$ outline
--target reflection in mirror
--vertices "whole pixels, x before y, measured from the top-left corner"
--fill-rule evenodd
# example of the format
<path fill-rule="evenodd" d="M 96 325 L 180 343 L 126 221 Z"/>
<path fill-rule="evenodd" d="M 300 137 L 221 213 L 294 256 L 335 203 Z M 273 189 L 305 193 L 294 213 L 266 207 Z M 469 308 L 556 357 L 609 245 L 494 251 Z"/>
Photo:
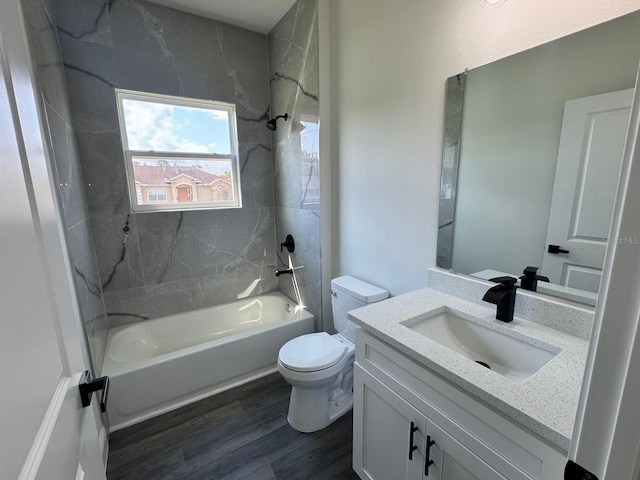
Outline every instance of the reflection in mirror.
<path fill-rule="evenodd" d="M 537 274 L 550 280 L 537 282 L 536 291 L 595 306 L 628 124 L 629 110 L 640 53 L 640 11 L 619 18 L 451 78 L 447 82 L 445 136 L 444 140 L 437 264 L 441 267 L 485 278 L 506 275 L 520 277 L 527 266 L 539 267 Z"/>

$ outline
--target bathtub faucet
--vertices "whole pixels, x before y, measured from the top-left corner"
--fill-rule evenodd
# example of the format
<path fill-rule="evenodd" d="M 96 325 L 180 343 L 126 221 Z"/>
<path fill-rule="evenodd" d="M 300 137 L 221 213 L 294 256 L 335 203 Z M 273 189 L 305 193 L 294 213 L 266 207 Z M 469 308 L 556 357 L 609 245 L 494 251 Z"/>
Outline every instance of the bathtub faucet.
<path fill-rule="evenodd" d="M 280 270 L 276 269 L 275 273 L 276 277 L 279 277 L 281 275 L 285 274 L 289 274 L 293 275 L 293 268 L 288 268 L 290 269 L 286 269 Z"/>

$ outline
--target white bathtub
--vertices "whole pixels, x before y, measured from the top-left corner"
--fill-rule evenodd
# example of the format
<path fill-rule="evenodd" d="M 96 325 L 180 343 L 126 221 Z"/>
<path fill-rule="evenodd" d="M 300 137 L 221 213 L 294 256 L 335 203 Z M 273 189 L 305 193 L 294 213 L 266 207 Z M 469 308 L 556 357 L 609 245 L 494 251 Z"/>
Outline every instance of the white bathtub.
<path fill-rule="evenodd" d="M 110 376 L 110 389 L 107 407 L 111 431 L 118 430 L 276 371 L 279 348 L 290 339 L 314 331 L 313 316 L 284 295 L 275 292 L 222 305 L 146 321 L 109 330 L 102 374 Z"/>

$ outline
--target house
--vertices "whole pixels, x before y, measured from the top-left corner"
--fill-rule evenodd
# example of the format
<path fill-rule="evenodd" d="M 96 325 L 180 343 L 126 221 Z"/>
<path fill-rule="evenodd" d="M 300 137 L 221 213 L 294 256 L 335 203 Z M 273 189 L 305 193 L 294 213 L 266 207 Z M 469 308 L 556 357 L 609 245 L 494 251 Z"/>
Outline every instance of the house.
<path fill-rule="evenodd" d="M 139 204 L 185 202 L 222 201 L 232 199 L 233 193 L 229 172 L 221 175 L 209 173 L 200 168 L 192 166 L 168 165 L 151 165 L 144 163 L 134 162 L 133 168 L 136 185 L 136 192 Z"/>

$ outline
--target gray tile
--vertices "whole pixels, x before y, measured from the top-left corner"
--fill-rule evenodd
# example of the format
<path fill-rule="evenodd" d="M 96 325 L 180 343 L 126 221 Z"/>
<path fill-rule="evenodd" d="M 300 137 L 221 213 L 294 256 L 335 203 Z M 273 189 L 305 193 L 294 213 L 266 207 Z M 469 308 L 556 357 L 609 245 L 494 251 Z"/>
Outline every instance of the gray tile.
<path fill-rule="evenodd" d="M 296 272 L 297 274 L 311 282 L 320 283 L 321 279 L 320 231 L 320 220 L 318 212 L 291 208 L 277 208 L 276 213 L 276 219 L 279 236 L 278 241 L 282 242 L 288 233 L 294 236 L 296 247 L 291 256 L 294 266 L 304 266 Z M 283 254 L 280 254 L 280 258 L 287 262 L 287 251 Z"/>
<path fill-rule="evenodd" d="M 56 182 L 63 211 L 63 217 L 66 228 L 70 228 L 88 216 L 84 190 L 84 182 L 76 148 L 75 138 L 72 129 L 54 109 L 45 101 L 45 108 L 53 153 Z"/>
<path fill-rule="evenodd" d="M 461 74 L 448 78 L 446 86 L 445 121 L 444 130 L 441 187 L 439 207 L 437 253 L 437 266 L 443 268 L 450 269 L 452 265 L 453 231 L 457 186 L 458 168 L 460 149 L 464 93 L 467 75 Z"/>
<path fill-rule="evenodd" d="M 110 2 L 107 0 L 55 0 L 54 5 L 55 16 L 58 30 L 61 36 L 66 36 L 73 39 L 87 42 L 111 45 L 111 34 L 109 22 L 109 6 Z"/>
<path fill-rule="evenodd" d="M 316 319 L 316 327 L 320 329 L 321 309 L 321 278 L 319 193 L 319 148 L 318 111 L 317 4 L 316 0 L 299 0 L 269 33 L 269 45 L 271 104 L 273 113 L 288 112 L 292 120 L 282 124 L 273 135 L 272 147 L 274 159 L 274 186 L 276 210 L 276 233 L 277 243 L 282 242 L 287 234 L 292 234 L 296 241 L 296 251 L 291 255 L 292 265 L 305 267 L 295 271 L 301 300 Z M 278 289 L 297 301 L 297 294 L 291 277 L 286 275 L 279 278 Z M 289 265 L 287 253 L 278 255 L 279 268 Z"/>
<path fill-rule="evenodd" d="M 175 96 L 189 96 L 185 91 L 182 76 L 192 78 L 190 74 L 183 73 L 175 64 L 175 59 L 171 56 L 151 55 L 146 51 L 135 46 L 128 47 L 116 45 L 116 66 L 119 79 L 119 87 L 126 89 Z"/>
<path fill-rule="evenodd" d="M 106 334 L 108 327 L 103 299 L 103 295 L 94 254 L 94 250 L 88 220 L 84 219 L 73 227 L 66 231 L 66 240 L 71 264 L 73 271 L 73 276 L 78 304 L 92 358 L 95 375 L 100 375 L 106 344 Z"/>
<path fill-rule="evenodd" d="M 283 45 L 273 63 L 279 70 L 270 83 L 268 37 L 144 1 L 120 0 L 105 7 L 104 0 L 55 0 L 61 29 L 57 32 L 61 44 L 85 182 L 93 236 L 110 326 L 118 325 L 227 302 L 242 296 L 259 294 L 277 289 L 277 280 L 273 274 L 276 264 L 275 182 L 280 182 L 281 196 L 290 208 L 318 209 L 304 200 L 316 191 L 314 172 L 318 166 L 304 157 L 300 145 L 309 146 L 313 131 L 302 132 L 286 147 L 299 146 L 288 155 L 280 157 L 281 177 L 275 178 L 271 134 L 264 126 L 273 96 L 281 109 L 292 103 L 291 115 L 317 115 L 317 79 L 317 35 L 315 3 L 305 0 L 288 14 L 274 40 Z M 122 229 L 129 210 L 114 93 L 114 87 L 221 100 L 237 103 L 243 209 L 198 212 L 138 214 L 130 216 L 130 232 L 125 241 Z M 296 261 L 307 262 L 308 271 L 300 274 L 310 290 L 319 276 L 310 241 L 319 230 L 310 222 L 297 223 L 309 238 Z M 307 295 L 315 300 L 316 292 Z"/>
<path fill-rule="evenodd" d="M 119 126 L 114 87 L 118 86 L 113 49 L 109 46 L 95 43 L 76 40 L 63 36 L 58 36 L 64 62 L 66 83 L 67 82 L 72 113 L 75 129 L 80 132 L 103 133 L 119 133 Z"/>
<path fill-rule="evenodd" d="M 39 84 L 45 99 L 62 117 L 66 121 L 70 124 L 71 118 L 68 104 L 66 84 L 62 67 L 62 62 L 55 30 L 51 14 L 48 10 L 49 2 L 37 0 L 25 0 L 23 3 L 25 11 L 29 33 L 32 54 L 38 75 Z"/>
<path fill-rule="evenodd" d="M 221 217 L 227 221 L 233 218 L 231 227 L 211 227 L 209 222 L 200 222 L 203 212 L 192 216 L 192 212 L 153 214 L 142 215 L 138 220 L 140 231 L 140 243 L 144 268 L 144 273 L 147 283 L 163 283 L 180 279 L 215 274 L 226 274 L 239 268 L 244 264 L 248 263 L 258 266 L 270 261 L 270 257 L 273 253 L 273 214 L 270 208 L 256 209 L 245 208 L 233 210 L 233 217 L 229 212 L 217 216 L 215 211 L 207 212 L 215 225 L 215 217 Z"/>
<path fill-rule="evenodd" d="M 300 300 L 294 287 L 293 278 L 289 275 L 283 275 L 279 277 L 278 284 L 278 290 L 283 293 L 294 301 L 302 303 L 309 312 L 314 315 L 314 319 L 315 327 L 317 331 L 323 330 L 321 310 L 321 288 L 319 284 L 310 282 L 298 274 L 299 270 L 296 273 L 296 280 L 300 296 Z M 327 324 L 326 328 L 331 328 Z"/>
<path fill-rule="evenodd" d="M 103 212 L 111 214 L 125 214 L 131 211 L 127 187 L 125 164 L 120 133 L 98 133 L 78 132 L 76 136 L 79 154 L 82 161 L 82 169 L 85 181 L 88 206 L 93 215 Z"/>
<path fill-rule="evenodd" d="M 90 219 L 95 251 L 103 289 L 106 292 L 144 286 L 144 281 L 139 242 L 138 216 L 125 214 L 92 213 Z M 128 227 L 128 232 L 123 231 Z"/>
<path fill-rule="evenodd" d="M 111 16 L 112 29 L 117 56 L 118 73 L 123 87 L 170 94 L 237 102 L 254 113 L 263 112 L 268 105 L 266 40 L 265 36 L 210 20 L 142 1 L 114 3 Z"/>
<path fill-rule="evenodd" d="M 273 163 L 270 143 L 266 144 L 240 144 L 241 187 L 242 191 L 242 199 L 243 207 L 262 207 L 274 205 L 273 171 Z"/>
<path fill-rule="evenodd" d="M 202 308 L 217 305 L 244 298 L 251 297 L 277 290 L 277 281 L 273 269 L 268 266 L 260 266 L 247 265 L 222 275 L 211 275 L 198 278 L 198 287 L 195 294 L 197 308 Z"/>
<path fill-rule="evenodd" d="M 107 325 L 100 283 L 88 221 L 83 179 L 76 147 L 74 132 L 71 126 L 71 117 L 66 85 L 62 69 L 62 61 L 55 29 L 51 3 L 47 0 L 26 0 L 23 2 L 29 31 L 31 48 L 38 75 L 38 83 L 45 101 L 45 110 L 53 161 L 54 179 L 57 185 L 57 194 L 62 210 L 67 248 L 72 269 L 77 301 L 87 343 L 96 375 L 100 374 L 105 347 Z"/>

